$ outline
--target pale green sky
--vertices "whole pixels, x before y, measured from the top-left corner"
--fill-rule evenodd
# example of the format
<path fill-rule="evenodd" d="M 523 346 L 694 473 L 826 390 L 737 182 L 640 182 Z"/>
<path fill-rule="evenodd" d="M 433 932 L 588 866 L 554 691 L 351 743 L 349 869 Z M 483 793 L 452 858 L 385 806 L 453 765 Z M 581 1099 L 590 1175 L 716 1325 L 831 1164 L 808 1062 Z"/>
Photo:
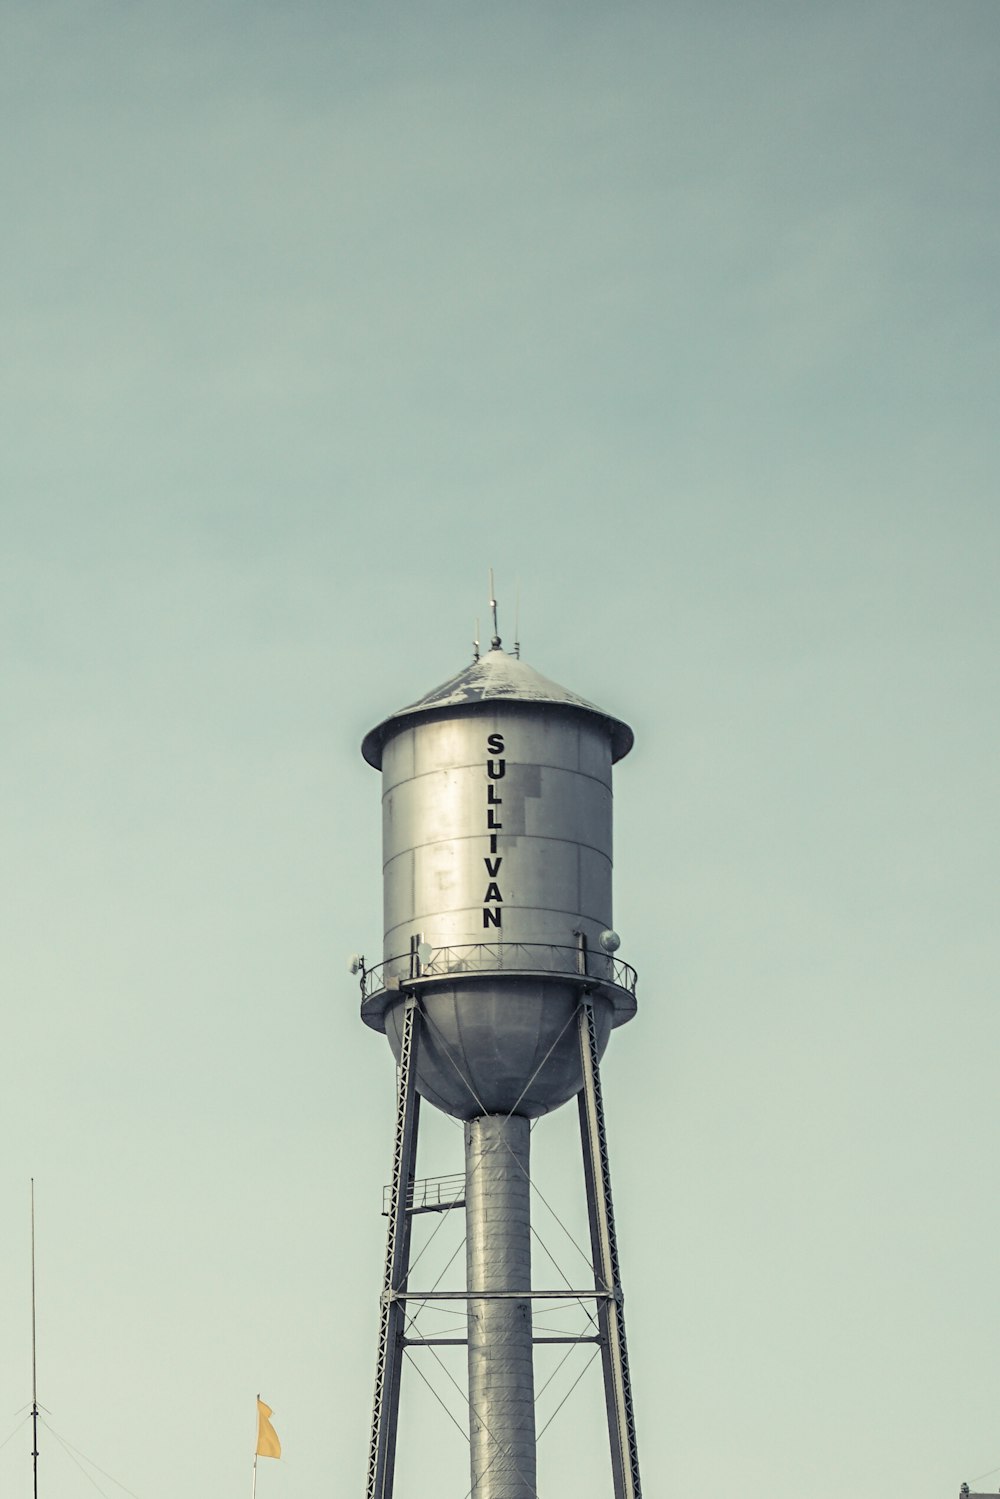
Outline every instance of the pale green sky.
<path fill-rule="evenodd" d="M 604 1067 L 642 1464 L 650 1495 L 738 1489 L 743 1498 L 938 1499 L 1000 1463 L 1000 1335 L 996 1299 L 997 1013 L 997 315 L 1000 8 L 984 3 L 387 5 L 8 0 L 2 20 L 2 682 L 3 1152 L 0 1443 L 29 1399 L 28 1177 L 38 1188 L 40 1396 L 57 1430 L 142 1499 L 248 1493 L 256 1391 L 272 1405 L 286 1455 L 259 1474 L 258 1499 L 362 1492 L 394 1103 L 389 1049 L 361 1025 L 346 955 L 380 946 L 380 785 L 357 748 L 368 727 L 463 667 L 493 564 L 508 641 L 518 582 L 525 660 L 635 725 L 638 745 L 617 772 L 616 924 L 640 977 L 640 1017 L 615 1038 Z M 397 1499 L 463 1499 L 464 1456 L 455 1428 L 412 1373 L 405 1387 Z M 598 1376 L 589 1372 L 540 1448 L 540 1499 L 605 1499 Z M 570 1109 L 535 1131 L 539 1180 L 570 1224 L 581 1224 Z M 460 1134 L 428 1113 L 422 1175 L 460 1169 Z M 44 1436 L 45 1490 L 70 1499 L 94 1492 L 53 1438 Z M 0 1450 L 0 1493 L 29 1492 L 27 1429 Z M 570 1274 L 574 1252 L 540 1217 L 538 1227 Z"/>

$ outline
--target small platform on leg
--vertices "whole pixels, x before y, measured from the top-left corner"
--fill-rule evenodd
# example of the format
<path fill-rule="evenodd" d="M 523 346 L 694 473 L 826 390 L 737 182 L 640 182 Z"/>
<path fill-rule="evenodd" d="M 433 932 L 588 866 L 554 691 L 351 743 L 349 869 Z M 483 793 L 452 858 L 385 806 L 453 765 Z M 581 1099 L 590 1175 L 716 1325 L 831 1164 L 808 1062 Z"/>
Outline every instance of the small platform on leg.
<path fill-rule="evenodd" d="M 425 1178 L 413 1182 L 406 1195 L 405 1211 L 410 1214 L 445 1211 L 465 1207 L 465 1173 L 454 1173 L 449 1175 Z M 389 1183 L 383 1190 L 383 1216 L 389 1217 L 392 1189 Z"/>

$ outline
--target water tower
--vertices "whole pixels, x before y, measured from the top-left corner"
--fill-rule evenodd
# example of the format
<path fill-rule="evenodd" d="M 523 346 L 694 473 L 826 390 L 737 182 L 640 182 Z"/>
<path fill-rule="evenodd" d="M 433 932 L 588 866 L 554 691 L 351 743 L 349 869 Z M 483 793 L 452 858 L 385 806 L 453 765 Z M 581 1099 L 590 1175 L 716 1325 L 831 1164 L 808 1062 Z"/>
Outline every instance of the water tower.
<path fill-rule="evenodd" d="M 599 1065 L 612 1031 L 636 1014 L 635 972 L 615 956 L 619 941 L 612 928 L 612 764 L 628 753 L 634 740 L 629 726 L 504 651 L 495 630 L 491 650 L 444 684 L 381 722 L 363 739 L 362 754 L 383 775 L 384 959 L 372 968 L 360 961 L 363 1021 L 387 1036 L 398 1064 L 397 1112 L 366 1499 L 392 1499 L 403 1353 L 423 1340 L 406 1336 L 406 1307 L 432 1297 L 409 1283 L 410 1223 L 422 1203 L 415 1168 L 420 1099 L 465 1122 L 465 1185 L 456 1195 L 466 1212 L 466 1291 L 446 1294 L 466 1303 L 472 1499 L 536 1499 L 532 1305 L 555 1296 L 589 1299 L 595 1306 L 605 1390 L 615 1499 L 641 1497 Z M 594 1274 L 593 1284 L 577 1290 L 534 1291 L 531 1278 L 529 1122 L 577 1097 Z"/>

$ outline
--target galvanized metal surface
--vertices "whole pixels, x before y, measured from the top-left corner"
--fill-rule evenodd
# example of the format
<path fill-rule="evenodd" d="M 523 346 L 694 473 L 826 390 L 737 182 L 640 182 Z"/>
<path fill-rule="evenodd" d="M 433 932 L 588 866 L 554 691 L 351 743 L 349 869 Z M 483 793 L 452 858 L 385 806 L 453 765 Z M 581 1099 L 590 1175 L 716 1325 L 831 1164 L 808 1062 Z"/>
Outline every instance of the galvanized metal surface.
<path fill-rule="evenodd" d="M 366 735 L 361 748 L 365 759 L 376 768 L 381 768 L 382 749 L 386 739 L 402 718 L 422 719 L 453 707 L 467 707 L 491 701 L 544 703 L 555 706 L 568 706 L 588 712 L 604 724 L 611 738 L 615 760 L 623 758 L 633 746 L 633 734 L 628 725 L 573 692 L 546 678 L 516 657 L 496 648 L 492 650 L 417 701 L 398 710 Z"/>
<path fill-rule="evenodd" d="M 592 1005 L 585 1001 L 579 1012 L 578 1033 L 584 1085 L 578 1100 L 589 1220 L 596 1287 L 610 1294 L 597 1302 L 615 1499 L 641 1499 L 641 1487 L 625 1328 L 624 1307 L 611 1188 L 611 1175 L 600 1077 L 597 1033 Z"/>
<path fill-rule="evenodd" d="M 532 1299 L 544 1302 L 561 1299 L 580 1301 L 613 1299 L 610 1291 L 591 1288 L 561 1288 L 545 1290 L 485 1290 L 478 1288 L 461 1291 L 444 1291 L 438 1290 L 393 1292 L 389 1299 L 404 1302 L 424 1302 L 467 1301 L 471 1299 L 496 1300 Z"/>
<path fill-rule="evenodd" d="M 410 1216 L 430 1212 L 440 1212 L 464 1207 L 465 1172 L 415 1180 L 408 1189 L 405 1206 Z M 383 1188 L 383 1216 L 389 1217 L 393 1206 L 393 1186 L 391 1182 Z"/>
<path fill-rule="evenodd" d="M 408 950 L 410 935 L 418 932 L 433 948 L 484 940 L 484 906 L 497 906 L 502 926 L 488 930 L 498 940 L 571 945 L 581 929 L 595 948 L 612 919 L 612 828 L 610 740 L 599 723 L 570 711 L 518 705 L 400 728 L 386 744 L 383 759 L 384 957 Z M 502 898 L 485 898 L 492 885 Z M 489 750 L 491 735 L 503 750 Z"/>
<path fill-rule="evenodd" d="M 378 729 L 378 755 L 383 771 L 384 939 L 381 978 L 387 992 L 412 978 L 419 948 L 432 955 L 421 975 L 421 1001 L 428 1026 L 416 1082 L 421 1095 L 455 1117 L 515 1111 L 535 1117 L 573 1098 L 582 1083 L 572 1027 L 580 985 L 563 980 L 577 950 L 586 950 L 596 973 L 612 963 L 600 946 L 600 937 L 612 924 L 612 824 L 611 771 L 615 721 L 551 683 L 534 690 L 523 675 L 531 670 L 500 652 L 492 652 L 491 680 L 507 689 L 489 697 L 466 685 L 421 701 L 419 712 L 398 714 Z M 488 972 L 461 979 L 451 964 L 435 969 L 432 953 L 477 946 L 487 939 L 532 950 L 534 973 L 490 982 Z M 366 1020 L 385 1030 L 398 1057 L 401 1036 L 402 994 L 397 1003 L 376 1006 Z M 603 1050 L 612 1025 L 629 1016 L 612 993 L 595 1004 Z"/>
<path fill-rule="evenodd" d="M 423 961 L 413 950 L 398 954 L 371 967 L 360 967 L 362 1017 L 370 1024 L 371 1008 L 365 1004 L 385 990 L 404 968 L 409 970 L 408 986 L 414 980 L 486 974 L 495 977 L 505 972 L 515 976 L 544 973 L 570 974 L 623 993 L 610 996 L 617 1009 L 634 1013 L 637 981 L 636 971 L 625 961 L 603 951 L 559 944 L 491 941 L 429 948 L 429 954 Z M 616 1023 L 624 1023 L 624 1013 Z"/>
<path fill-rule="evenodd" d="M 414 1068 L 427 1029 L 416 994 L 406 999 L 398 1080 L 396 1136 L 388 1208 L 389 1222 L 367 1492 L 369 1499 L 392 1499 L 403 1350 L 465 1343 L 469 1349 L 471 1499 L 535 1499 L 532 1345 L 536 1342 L 597 1342 L 602 1354 L 615 1499 L 641 1499 L 641 1494 L 608 1154 L 598 1062 L 598 1042 L 593 1005 L 586 999 L 576 1011 L 574 1028 L 583 1078 L 579 1114 L 595 1283 L 592 1289 L 530 1290 L 529 1127 L 525 1117 L 479 1117 L 466 1127 L 466 1169 L 462 1183 L 450 1178 L 450 1191 L 467 1196 L 467 1288 L 463 1291 L 421 1290 L 409 1288 L 409 1222 L 427 1195 L 445 1205 L 447 1194 L 442 1181 L 417 1184 L 414 1179 L 419 1111 Z M 530 1304 L 558 1299 L 593 1300 L 597 1307 L 599 1337 L 531 1337 Z M 468 1337 L 404 1337 L 407 1303 L 466 1301 Z"/>
<path fill-rule="evenodd" d="M 403 1352 L 405 1302 L 393 1299 L 393 1292 L 404 1289 L 408 1273 L 411 1219 L 406 1203 L 413 1195 L 420 1101 L 415 1085 L 415 1071 L 421 1036 L 420 1014 L 416 999 L 407 1001 L 397 1082 L 397 1103 L 392 1180 L 390 1186 L 389 1219 L 378 1338 L 375 1391 L 367 1476 L 366 1499 L 392 1499 Z"/>
<path fill-rule="evenodd" d="M 531 1301 L 510 1294 L 531 1289 L 529 1122 L 525 1117 L 481 1117 L 468 1122 L 465 1129 L 466 1161 L 467 1282 L 470 1289 L 505 1293 L 502 1297 L 468 1301 L 468 1347 L 470 1423 L 471 1499 L 535 1499 L 535 1436 Z"/>
<path fill-rule="evenodd" d="M 434 950 L 423 964 L 412 953 L 397 961 L 415 976 L 406 980 L 385 977 L 395 962 L 381 964 L 362 973 L 362 1017 L 373 1029 L 386 1033 L 398 1057 L 401 1037 L 401 1020 L 406 994 L 419 994 L 428 1022 L 419 1083 L 423 1096 L 442 1110 L 464 1119 L 480 1113 L 519 1113 L 535 1118 L 571 1099 L 580 1087 L 579 1058 L 572 1021 L 581 997 L 590 997 L 596 1013 L 602 1055 L 611 1029 L 634 1017 L 636 974 L 627 964 L 602 952 L 540 944 L 492 943 Z"/>
<path fill-rule="evenodd" d="M 531 1305 L 539 1297 L 592 1296 L 597 1306 L 616 1499 L 641 1499 L 599 1069 L 611 1028 L 634 1014 L 634 972 L 600 949 L 600 935 L 612 926 L 611 767 L 633 744 L 629 727 L 497 650 L 372 731 L 363 743 L 365 758 L 383 771 L 384 943 L 378 990 L 365 992 L 363 1016 L 385 1032 L 400 1064 L 396 1135 L 367 1499 L 391 1499 L 403 1348 L 461 1339 L 403 1337 L 407 1301 L 467 1300 L 472 1499 L 536 1499 Z M 530 1287 L 529 1119 L 556 1107 L 577 1093 L 595 1273 L 592 1291 L 533 1292 Z M 466 1122 L 467 1291 L 413 1292 L 408 1287 L 409 1223 L 413 1212 L 447 1206 L 441 1190 L 430 1203 L 413 1191 L 419 1095 Z"/>
<path fill-rule="evenodd" d="M 573 1098 L 582 1084 L 574 1024 L 579 1000 L 577 986 L 543 978 L 507 978 L 492 984 L 481 980 L 438 985 L 419 991 L 426 1020 L 416 1086 L 430 1103 L 457 1118 L 468 1119 L 487 1113 L 517 1113 L 535 1119 Z M 385 1032 L 395 1054 L 399 1054 L 405 1003 L 402 995 L 385 1013 Z M 609 1002 L 595 1003 L 602 1052 L 610 1036 L 614 1011 Z"/>

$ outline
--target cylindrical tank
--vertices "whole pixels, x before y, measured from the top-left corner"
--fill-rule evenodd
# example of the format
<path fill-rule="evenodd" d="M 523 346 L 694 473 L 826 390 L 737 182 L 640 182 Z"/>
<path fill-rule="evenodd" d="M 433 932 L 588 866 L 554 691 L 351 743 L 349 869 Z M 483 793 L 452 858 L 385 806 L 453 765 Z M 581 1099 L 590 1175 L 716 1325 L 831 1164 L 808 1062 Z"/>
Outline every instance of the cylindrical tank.
<path fill-rule="evenodd" d="M 544 677 L 498 647 L 454 678 L 368 733 L 362 753 L 383 774 L 384 962 L 366 976 L 363 1018 L 387 1035 L 398 1057 L 405 990 L 419 988 L 426 1022 L 416 1082 L 421 1095 L 448 1113 L 467 1119 L 486 1114 L 540 1115 L 576 1095 L 581 1085 L 573 1020 L 582 989 L 593 996 L 602 1050 L 613 1027 L 634 1014 L 634 974 L 612 956 L 612 763 L 628 752 L 633 740 L 628 726 Z"/>

